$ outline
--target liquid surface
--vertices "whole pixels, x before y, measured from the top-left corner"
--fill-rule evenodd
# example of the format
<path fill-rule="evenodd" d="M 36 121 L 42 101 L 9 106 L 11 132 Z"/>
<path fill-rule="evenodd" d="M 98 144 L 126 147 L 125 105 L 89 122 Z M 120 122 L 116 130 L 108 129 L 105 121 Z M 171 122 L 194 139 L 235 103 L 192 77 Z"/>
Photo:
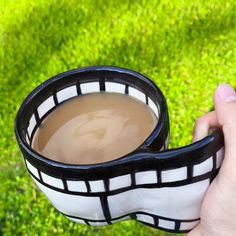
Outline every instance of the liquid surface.
<path fill-rule="evenodd" d="M 69 164 L 91 164 L 104 162 L 118 158 L 134 150 L 143 143 L 153 130 L 157 123 L 157 117 L 147 105 L 135 99 L 128 96 L 114 93 L 108 93 L 104 92 L 85 95 L 72 99 L 59 106 L 43 120 L 42 124 L 35 133 L 32 145 L 33 149 L 50 159 Z"/>

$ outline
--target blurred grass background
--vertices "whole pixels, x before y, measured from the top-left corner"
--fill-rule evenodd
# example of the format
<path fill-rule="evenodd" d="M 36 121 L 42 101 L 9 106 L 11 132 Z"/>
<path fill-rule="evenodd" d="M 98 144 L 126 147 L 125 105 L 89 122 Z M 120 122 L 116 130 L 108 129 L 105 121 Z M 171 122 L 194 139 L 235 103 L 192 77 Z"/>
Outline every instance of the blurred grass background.
<path fill-rule="evenodd" d="M 82 0 L 78 1 L 74 0 L 67 1 L 45 0 L 30 1 L 24 0 L 0 0 L 0 235 L 8 236 L 17 235 L 118 235 L 150 235 L 163 236 L 169 234 L 144 226 L 140 223 L 128 221 L 105 227 L 97 228 L 75 224 L 67 220 L 54 210 L 46 199 L 37 189 L 27 173 L 14 137 L 13 126 L 15 115 L 22 101 L 31 90 L 48 78 L 63 71 L 79 67 L 91 65 L 113 65 L 129 68 L 144 74 L 153 80 L 161 89 L 166 96 L 169 108 L 171 127 L 170 147 L 177 147 L 191 142 L 191 134 L 194 121 L 213 107 L 212 96 L 217 85 L 226 82 L 236 87 L 236 0 L 195 1 L 189 0 L 132 0 Z"/>

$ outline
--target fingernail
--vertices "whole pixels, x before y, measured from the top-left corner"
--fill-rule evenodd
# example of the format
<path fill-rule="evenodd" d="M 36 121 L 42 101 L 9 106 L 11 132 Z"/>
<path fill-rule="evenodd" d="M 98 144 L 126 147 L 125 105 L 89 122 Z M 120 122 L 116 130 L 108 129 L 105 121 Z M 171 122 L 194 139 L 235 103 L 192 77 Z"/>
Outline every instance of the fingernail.
<path fill-rule="evenodd" d="M 216 91 L 220 97 L 224 102 L 229 102 L 236 101 L 236 94 L 234 90 L 230 85 L 226 84 L 223 84 L 219 86 L 218 87 Z"/>

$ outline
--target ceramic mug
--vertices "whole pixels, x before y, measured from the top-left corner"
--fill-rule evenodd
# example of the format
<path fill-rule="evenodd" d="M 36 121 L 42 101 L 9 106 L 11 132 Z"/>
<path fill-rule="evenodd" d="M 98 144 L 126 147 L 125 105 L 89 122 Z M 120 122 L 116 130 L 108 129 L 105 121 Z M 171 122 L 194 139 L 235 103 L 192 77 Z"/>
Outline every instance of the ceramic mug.
<path fill-rule="evenodd" d="M 151 80 L 136 72 L 126 69 L 114 67 L 98 66 L 73 70 L 58 75 L 48 80 L 35 89 L 24 101 L 17 114 L 15 122 L 15 132 L 17 140 L 25 161 L 26 166 L 31 176 L 39 188 L 46 196 L 55 208 L 70 220 L 83 224 L 95 226 L 106 225 L 129 219 L 134 219 L 152 227 L 175 233 L 188 232 L 199 222 L 200 207 L 205 193 L 211 182 L 217 174 L 222 162 L 224 150 L 223 145 L 223 137 L 220 131 L 216 131 L 198 142 L 179 148 L 167 150 L 169 133 L 169 121 L 166 101 L 161 91 Z M 97 164 L 79 165 L 65 164 L 48 159 L 32 149 L 32 140 L 37 129 L 46 116 L 56 107 L 69 99 L 85 94 L 103 91 L 123 94 L 136 98 L 149 106 L 157 116 L 159 120 L 153 131 L 140 147 L 124 156 L 111 161 Z"/>

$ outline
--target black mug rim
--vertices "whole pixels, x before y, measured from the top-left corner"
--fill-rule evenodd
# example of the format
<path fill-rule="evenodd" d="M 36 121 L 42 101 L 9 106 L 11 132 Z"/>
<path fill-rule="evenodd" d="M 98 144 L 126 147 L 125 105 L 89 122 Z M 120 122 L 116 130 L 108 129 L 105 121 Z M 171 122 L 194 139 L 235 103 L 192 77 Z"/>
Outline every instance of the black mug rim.
<path fill-rule="evenodd" d="M 17 113 L 15 120 L 15 132 L 19 145 L 35 158 L 46 163 L 63 167 L 83 167 L 85 168 L 94 166 L 99 167 L 100 165 L 103 166 L 107 164 L 116 164 L 116 162 L 139 151 L 143 151 L 148 149 L 150 145 L 165 127 L 164 126 L 165 122 L 168 122 L 168 111 L 165 98 L 163 94 L 159 88 L 155 83 L 145 76 L 135 71 L 128 69 L 119 67 L 111 66 L 90 66 L 71 70 L 60 73 L 48 79 L 39 85 L 34 89 L 30 93 L 24 100 L 21 105 Z M 77 74 L 88 71 L 107 71 L 124 73 L 128 75 L 131 75 L 140 80 L 141 80 L 150 86 L 158 93 L 159 97 L 159 114 L 158 121 L 154 129 L 141 145 L 140 145 L 134 150 L 124 155 L 113 160 L 108 161 L 99 163 L 91 164 L 69 164 L 56 161 L 42 155 L 34 150 L 25 140 L 22 136 L 20 129 L 20 125 L 21 117 L 25 109 L 26 104 L 41 91 L 47 86 L 59 80 L 69 76 L 73 74 Z"/>

